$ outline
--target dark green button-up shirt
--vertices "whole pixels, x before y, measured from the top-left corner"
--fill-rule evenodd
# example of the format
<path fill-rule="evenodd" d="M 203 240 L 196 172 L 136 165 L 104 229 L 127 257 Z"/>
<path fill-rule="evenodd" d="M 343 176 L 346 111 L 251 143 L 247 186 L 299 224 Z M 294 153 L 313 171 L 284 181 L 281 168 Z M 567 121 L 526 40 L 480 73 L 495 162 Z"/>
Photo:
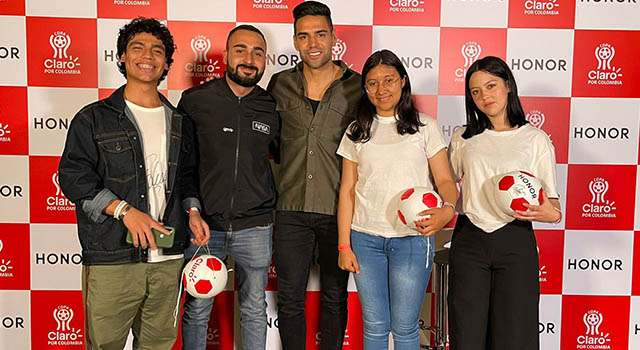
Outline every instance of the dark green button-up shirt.
<path fill-rule="evenodd" d="M 275 98 L 282 123 L 281 133 L 280 164 L 278 180 L 279 196 L 277 210 L 298 211 L 336 215 L 341 171 L 341 157 L 335 154 L 347 126 L 354 120 L 361 95 L 361 75 L 347 68 L 343 62 L 335 61 L 343 69 L 342 77 L 331 84 L 325 93 L 314 115 L 310 102 L 306 99 L 304 78 L 302 72 L 303 64 L 299 63 L 296 67 L 273 75 L 267 89 Z"/>

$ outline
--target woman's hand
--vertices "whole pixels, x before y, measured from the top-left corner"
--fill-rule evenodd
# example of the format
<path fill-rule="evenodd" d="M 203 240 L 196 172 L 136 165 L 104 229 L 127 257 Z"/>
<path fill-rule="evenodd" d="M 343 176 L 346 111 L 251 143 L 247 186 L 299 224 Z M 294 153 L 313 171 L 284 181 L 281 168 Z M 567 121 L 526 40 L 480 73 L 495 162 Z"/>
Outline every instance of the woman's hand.
<path fill-rule="evenodd" d="M 346 271 L 353 272 L 359 274 L 360 270 L 358 262 L 356 257 L 354 253 L 351 249 L 347 249 L 339 251 L 339 259 L 338 264 L 341 269 Z"/>
<path fill-rule="evenodd" d="M 560 220 L 562 216 L 561 212 L 555 208 L 559 208 L 560 206 L 557 200 L 552 200 L 547 197 L 546 191 L 542 190 L 542 201 L 540 205 L 531 205 L 527 203 L 522 204 L 528 209 L 525 211 L 516 210 L 513 217 L 519 220 L 544 222 L 549 223 L 554 223 Z M 551 202 L 555 202 L 556 206 Z"/>
<path fill-rule="evenodd" d="M 426 236 L 430 236 L 435 234 L 443 227 L 452 220 L 455 214 L 455 210 L 450 206 L 447 205 L 441 208 L 434 208 L 422 211 L 417 215 L 422 216 L 431 215 L 431 218 L 426 218 L 422 220 L 415 221 L 418 231 L 422 234 Z"/>

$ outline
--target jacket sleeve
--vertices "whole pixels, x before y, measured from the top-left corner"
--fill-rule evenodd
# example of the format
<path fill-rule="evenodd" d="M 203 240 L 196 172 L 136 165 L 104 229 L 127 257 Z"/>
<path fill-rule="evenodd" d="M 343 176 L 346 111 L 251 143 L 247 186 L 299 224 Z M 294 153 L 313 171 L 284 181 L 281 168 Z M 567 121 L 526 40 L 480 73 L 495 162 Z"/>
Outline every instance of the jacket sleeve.
<path fill-rule="evenodd" d="M 93 139 L 94 132 L 86 111 L 79 111 L 70 124 L 64 149 L 58 168 L 60 186 L 65 196 L 81 208 L 90 220 L 100 224 L 105 221 L 107 217 L 102 211 L 114 200 L 119 199 L 110 190 L 104 187 L 103 178 L 97 171 L 97 166 L 99 158 L 99 152 L 96 144 Z"/>
<path fill-rule="evenodd" d="M 280 164 L 280 144 L 281 128 L 282 124 L 279 112 L 275 111 L 276 117 L 276 129 L 274 133 L 272 133 L 272 138 L 269 145 L 269 152 L 273 159 L 274 163 Z"/>
<path fill-rule="evenodd" d="M 179 179 L 181 190 L 183 197 L 182 206 L 185 211 L 195 206 L 202 213 L 201 203 L 199 199 L 199 183 L 198 162 L 199 156 L 197 140 L 194 123 L 188 114 L 186 110 L 184 99 L 184 94 L 179 103 L 178 109 L 183 116 L 183 124 L 182 147 L 186 152 L 183 164 L 180 168 Z"/>

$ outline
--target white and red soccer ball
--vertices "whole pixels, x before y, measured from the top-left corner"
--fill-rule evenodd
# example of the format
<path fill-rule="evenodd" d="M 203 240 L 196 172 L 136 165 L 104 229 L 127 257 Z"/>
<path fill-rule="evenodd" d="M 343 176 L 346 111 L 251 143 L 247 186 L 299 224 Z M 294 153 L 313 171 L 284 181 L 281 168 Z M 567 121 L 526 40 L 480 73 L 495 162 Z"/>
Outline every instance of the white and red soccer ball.
<path fill-rule="evenodd" d="M 436 192 L 425 187 L 415 187 L 407 190 L 401 195 L 397 213 L 400 221 L 411 229 L 418 230 L 414 222 L 415 221 L 424 220 L 429 218 L 431 216 L 419 216 L 418 214 L 423 211 L 429 209 L 442 207 L 442 201 L 440 197 Z"/>
<path fill-rule="evenodd" d="M 542 194 L 543 188 L 541 183 L 534 175 L 521 171 L 515 171 L 496 176 L 494 180 L 496 184 L 495 197 L 495 201 L 499 209 L 508 215 L 513 215 L 515 210 L 525 211 L 528 209 L 522 204 L 527 203 L 531 205 L 540 205 L 542 200 Z"/>
<path fill-rule="evenodd" d="M 228 272 L 225 263 L 218 258 L 212 255 L 202 255 L 192 259 L 184 268 L 182 274 L 183 285 L 186 291 L 194 297 L 203 299 L 210 298 L 220 293 L 226 285 Z"/>

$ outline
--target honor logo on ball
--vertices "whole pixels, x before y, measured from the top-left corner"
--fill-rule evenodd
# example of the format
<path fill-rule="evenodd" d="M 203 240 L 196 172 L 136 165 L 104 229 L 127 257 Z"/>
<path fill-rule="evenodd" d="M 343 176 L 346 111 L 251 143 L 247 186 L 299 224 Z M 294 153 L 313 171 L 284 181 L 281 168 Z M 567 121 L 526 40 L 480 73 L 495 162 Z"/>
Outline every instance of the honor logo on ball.
<path fill-rule="evenodd" d="M 210 77 L 217 78 L 221 78 L 221 67 L 219 61 L 208 57 L 211 46 L 211 40 L 207 37 L 203 35 L 197 35 L 191 39 L 190 46 L 194 54 L 194 60 L 185 64 L 185 77 L 206 78 Z"/>
<path fill-rule="evenodd" d="M 81 328 L 75 328 L 70 325 L 74 317 L 74 313 L 73 309 L 65 305 L 60 305 L 53 310 L 53 317 L 57 325 L 55 331 L 51 331 L 47 333 L 48 341 L 48 345 L 59 346 L 64 346 L 83 345 L 83 336 Z"/>
<path fill-rule="evenodd" d="M 79 61 L 79 57 L 74 57 L 68 53 L 68 50 L 71 45 L 71 37 L 65 31 L 54 31 L 49 38 L 49 43 L 53 51 L 53 57 L 44 60 L 44 74 L 69 75 L 77 75 L 82 73 L 80 69 L 81 64 Z"/>
<path fill-rule="evenodd" d="M 588 187 L 592 197 L 590 203 L 584 203 L 582 207 L 582 218 L 616 218 L 616 212 L 615 201 L 610 201 L 604 198 L 609 188 L 609 183 L 605 179 L 597 177 L 591 180 Z"/>
<path fill-rule="evenodd" d="M 595 57 L 598 63 L 597 68 L 589 71 L 587 83 L 590 85 L 622 85 L 623 81 L 622 79 L 623 75 L 620 67 L 616 67 L 611 63 L 616 53 L 615 47 L 607 43 L 602 43 L 595 47 Z"/>

